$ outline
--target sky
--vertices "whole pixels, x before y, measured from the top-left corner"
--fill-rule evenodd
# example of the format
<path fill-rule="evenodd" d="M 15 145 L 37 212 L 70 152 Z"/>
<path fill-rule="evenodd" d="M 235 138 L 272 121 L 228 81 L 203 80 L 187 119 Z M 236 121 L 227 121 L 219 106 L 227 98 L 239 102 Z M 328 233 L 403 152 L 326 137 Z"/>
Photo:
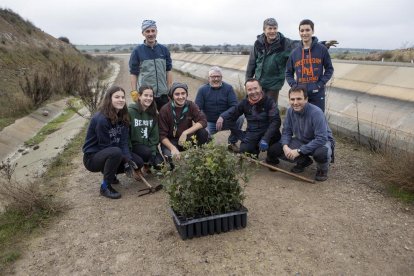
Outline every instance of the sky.
<path fill-rule="evenodd" d="M 253 44 L 257 36 L 263 32 L 263 20 L 272 16 L 279 23 L 279 32 L 291 39 L 299 39 L 298 24 L 303 18 L 311 19 L 315 24 L 315 35 L 320 40 L 337 40 L 340 48 L 393 49 L 414 47 L 414 14 L 414 1 L 410 0 L 291 0 L 252 0 L 152 0 L 148 1 L 136 0 L 71 0 L 67 1 L 55 0 L 0 0 L 0 8 L 9 8 L 31 22 L 37 27 L 56 38 L 62 36 L 69 38 L 72 44 L 94 45 L 113 44 L 135 44 L 142 43 L 141 23 L 145 18 L 157 21 L 158 34 L 157 39 L 160 44 L 187 43 L 194 45 Z"/>

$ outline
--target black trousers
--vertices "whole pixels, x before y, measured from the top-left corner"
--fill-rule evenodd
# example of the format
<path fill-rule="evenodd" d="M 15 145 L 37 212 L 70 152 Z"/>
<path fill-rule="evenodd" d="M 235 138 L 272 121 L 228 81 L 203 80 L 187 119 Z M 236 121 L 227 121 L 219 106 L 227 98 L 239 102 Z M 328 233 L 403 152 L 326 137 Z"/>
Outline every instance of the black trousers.
<path fill-rule="evenodd" d="M 116 174 L 120 173 L 124 173 L 124 164 L 125 162 L 123 154 L 120 148 L 116 147 L 109 147 L 95 153 L 85 154 L 84 153 L 83 162 L 86 169 L 92 172 L 102 172 L 104 180 L 109 184 L 112 184 L 116 178 Z M 134 153 L 131 153 L 132 159 L 140 169 L 144 163 L 141 157 Z"/>

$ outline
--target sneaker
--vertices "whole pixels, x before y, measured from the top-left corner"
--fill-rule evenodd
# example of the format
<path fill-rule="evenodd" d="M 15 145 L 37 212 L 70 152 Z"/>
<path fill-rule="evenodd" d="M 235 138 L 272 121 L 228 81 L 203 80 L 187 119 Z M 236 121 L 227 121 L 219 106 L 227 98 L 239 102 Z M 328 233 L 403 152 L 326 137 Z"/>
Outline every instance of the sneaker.
<path fill-rule="evenodd" d="M 327 174 L 328 172 L 323 170 L 317 169 L 316 175 L 315 176 L 315 180 L 318 181 L 326 181 L 328 178 Z"/>
<path fill-rule="evenodd" d="M 306 157 L 305 161 L 299 162 L 291 169 L 291 172 L 296 173 L 302 173 L 305 169 L 306 167 L 310 166 L 313 162 L 313 161 L 310 157 Z"/>
<path fill-rule="evenodd" d="M 101 186 L 100 193 L 101 195 L 108 198 L 113 199 L 117 199 L 121 198 L 121 194 L 114 189 L 111 185 L 108 185 L 106 189 L 103 189 Z"/>
<path fill-rule="evenodd" d="M 228 150 L 235 153 L 239 153 L 240 151 L 240 150 L 236 144 L 234 143 L 232 143 L 228 145 Z"/>

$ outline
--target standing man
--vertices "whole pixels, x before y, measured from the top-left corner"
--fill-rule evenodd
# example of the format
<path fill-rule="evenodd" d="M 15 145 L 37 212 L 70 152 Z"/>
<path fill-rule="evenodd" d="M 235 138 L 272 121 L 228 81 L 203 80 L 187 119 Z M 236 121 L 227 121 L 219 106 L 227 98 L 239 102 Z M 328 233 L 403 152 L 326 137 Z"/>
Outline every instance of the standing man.
<path fill-rule="evenodd" d="M 183 145 L 185 141 L 194 141 L 190 138 L 195 135 L 197 144 L 200 145 L 204 144 L 208 142 L 208 133 L 206 129 L 207 121 L 204 114 L 194 102 L 188 100 L 188 86 L 183 83 L 173 83 L 169 93 L 171 100 L 170 102 L 162 107 L 159 114 L 159 132 L 162 152 L 173 170 L 172 159 L 175 158 L 180 159 L 180 151 L 184 150 Z"/>
<path fill-rule="evenodd" d="M 250 55 L 246 71 L 246 79 L 254 77 L 260 81 L 263 87 L 264 92 L 277 103 L 278 101 L 279 92 L 283 85 L 285 80 L 286 63 L 292 50 L 300 45 L 300 41 L 286 38 L 282 33 L 278 32 L 278 22 L 273 18 L 267 18 L 263 24 L 263 33 L 257 37 Z M 327 47 L 334 46 L 338 43 L 334 39 L 326 42 L 320 42 Z"/>
<path fill-rule="evenodd" d="M 283 157 L 297 164 L 290 170 L 295 173 L 302 173 L 306 167 L 310 166 L 313 162 L 310 156 L 317 162 L 317 171 L 315 176 L 315 180 L 320 181 L 325 181 L 328 177 L 328 171 L 332 156 L 335 142 L 324 114 L 321 109 L 314 105 L 309 103 L 305 87 L 297 86 L 289 89 L 289 102 L 291 106 L 287 112 L 283 127 L 281 140 L 270 147 L 267 157 L 267 163 L 274 165 L 279 163 L 278 157 Z"/>
<path fill-rule="evenodd" d="M 158 43 L 156 39 L 157 33 L 157 29 L 156 22 L 152 20 L 144 20 L 142 23 L 142 34 L 145 39 L 143 43 L 135 47 L 131 54 L 129 62 L 131 87 L 131 96 L 135 102 L 138 98 L 138 88 L 142 85 L 150 85 L 154 91 L 154 98 L 158 111 L 165 104 L 168 102 L 168 90 L 172 82 L 172 62 L 169 50 L 165 46 Z"/>
<path fill-rule="evenodd" d="M 298 84 L 306 87 L 308 102 L 318 106 L 324 113 L 325 109 L 325 86 L 333 74 L 334 70 L 328 50 L 326 47 L 318 43 L 318 39 L 313 36 L 314 32 L 314 23 L 308 19 L 303 19 L 299 25 L 299 32 L 301 39 L 301 45 L 292 51 L 286 66 L 286 79 L 291 87 L 298 85 Z M 296 74 L 296 79 L 295 81 L 294 74 Z"/>
<path fill-rule="evenodd" d="M 244 116 L 240 116 L 236 121 L 227 121 L 225 126 L 223 123 L 223 118 L 219 116 L 230 108 L 237 105 L 237 98 L 232 86 L 222 81 L 222 69 L 214 65 L 208 72 L 208 79 L 209 83 L 205 84 L 199 88 L 195 101 L 195 102 L 207 117 L 207 129 L 210 135 L 214 135 L 217 131 L 217 129 L 228 130 L 235 127 L 240 130 L 241 130 L 244 120 Z M 228 141 L 228 148 L 234 152 L 238 152 L 239 150 L 236 144 L 238 140 L 234 134 L 230 134 Z"/>
<path fill-rule="evenodd" d="M 248 79 L 245 84 L 245 89 L 247 93 L 247 97 L 241 101 L 238 105 L 231 108 L 221 115 L 225 122 L 231 120 L 236 121 L 243 113 L 247 121 L 247 128 L 244 132 L 236 128 L 231 129 L 233 135 L 235 135 L 241 140 L 240 149 L 240 153 L 249 153 L 258 155 L 260 151 L 267 151 L 269 147 L 280 139 L 280 130 L 281 120 L 278 109 L 275 102 L 263 93 L 260 83 L 257 79 Z M 217 130 L 220 130 L 218 126 Z"/>

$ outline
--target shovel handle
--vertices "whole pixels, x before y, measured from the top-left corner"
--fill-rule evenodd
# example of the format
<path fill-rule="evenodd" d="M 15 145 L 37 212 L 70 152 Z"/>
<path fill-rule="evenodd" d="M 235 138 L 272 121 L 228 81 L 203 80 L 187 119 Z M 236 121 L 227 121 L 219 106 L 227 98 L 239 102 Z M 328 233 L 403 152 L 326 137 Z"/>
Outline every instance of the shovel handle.
<path fill-rule="evenodd" d="M 296 174 L 279 168 L 266 163 L 262 161 L 256 160 L 252 158 L 248 157 L 246 157 L 248 160 L 259 164 L 263 166 L 271 169 L 294 177 L 310 183 L 315 183 L 315 180 L 304 177 Z"/>

